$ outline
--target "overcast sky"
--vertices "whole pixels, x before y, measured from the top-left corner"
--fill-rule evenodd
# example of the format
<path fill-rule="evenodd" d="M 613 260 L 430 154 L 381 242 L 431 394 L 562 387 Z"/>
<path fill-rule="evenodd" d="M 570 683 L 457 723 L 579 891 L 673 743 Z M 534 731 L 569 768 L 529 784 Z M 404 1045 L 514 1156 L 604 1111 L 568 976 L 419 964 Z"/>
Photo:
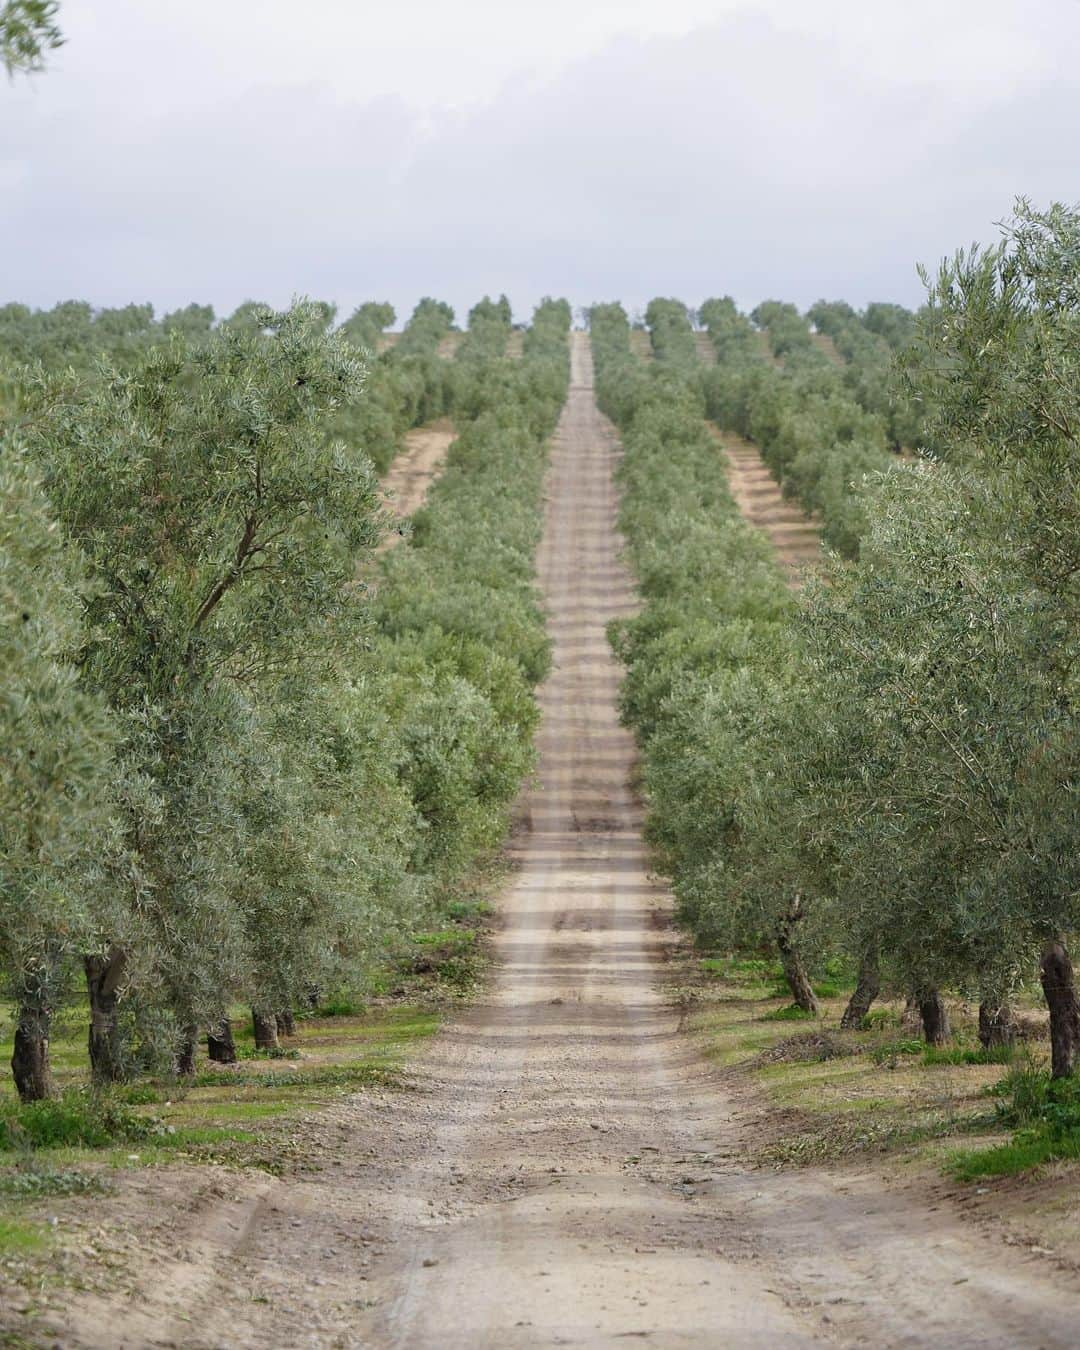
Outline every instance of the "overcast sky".
<path fill-rule="evenodd" d="M 694 302 L 728 292 L 748 306 L 769 295 L 807 305 L 819 298 L 921 300 L 915 268 L 975 239 L 991 240 L 1018 193 L 1040 202 L 1080 200 L 1080 0 L 908 0 L 901 6 L 871 0 L 397 0 L 385 5 L 333 0 L 63 0 L 60 19 L 68 41 L 43 75 L 0 83 L 0 296 L 43 306 L 74 296 L 105 305 L 150 300 L 160 309 L 202 300 L 226 313 L 249 296 L 281 304 L 298 292 L 336 300 L 346 312 L 364 298 L 390 299 L 404 315 L 422 293 L 447 299 L 462 312 L 484 292 L 507 292 L 522 315 L 546 292 L 580 303 L 621 297 L 631 308 L 660 293 Z"/>

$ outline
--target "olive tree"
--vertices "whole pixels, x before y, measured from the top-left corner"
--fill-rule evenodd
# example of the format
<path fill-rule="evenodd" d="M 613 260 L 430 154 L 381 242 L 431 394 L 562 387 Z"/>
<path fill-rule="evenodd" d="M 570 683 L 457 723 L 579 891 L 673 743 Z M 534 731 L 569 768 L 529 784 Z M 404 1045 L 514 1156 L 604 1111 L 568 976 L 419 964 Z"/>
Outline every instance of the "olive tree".
<path fill-rule="evenodd" d="M 86 686 L 101 693 L 123 721 L 121 756 L 128 778 L 147 783 L 156 807 L 146 810 L 146 796 L 119 802 L 126 840 L 141 881 L 137 909 L 154 975 L 169 1004 L 180 1041 L 189 1045 L 199 1024 L 220 1015 L 223 1001 L 250 973 L 243 907 L 235 902 L 248 866 L 244 794 L 260 723 L 286 678 L 323 679 L 364 649 L 365 598 L 356 576 L 357 557 L 376 542 L 381 524 L 376 481 L 367 457 L 327 440 L 322 423 L 358 391 L 364 369 L 344 341 L 326 332 L 326 309 L 301 303 L 282 315 L 260 309 L 193 345 L 177 338 L 132 368 L 89 386 L 49 385 L 32 432 L 59 518 L 89 559 L 95 579 L 79 661 Z M 123 1073 L 116 1004 L 137 955 L 119 934 L 87 956 L 93 1070 L 101 1078 Z"/>
<path fill-rule="evenodd" d="M 1026 848 L 1008 853 L 1012 864 L 1028 859 L 1038 881 L 1022 865 L 1013 883 L 1044 942 L 1042 982 L 1051 1008 L 1055 1074 L 1071 1073 L 1080 1034 L 1080 1014 L 1065 939 L 1076 926 L 1076 873 L 1064 861 L 1075 856 L 1078 581 L 1080 574 L 1080 417 L 1080 212 L 1057 204 L 1042 212 L 1021 199 L 998 248 L 962 253 L 943 265 L 932 287 L 908 370 L 912 391 L 933 403 L 932 436 L 942 458 L 963 468 L 978 486 L 969 496 L 980 538 L 993 542 L 1012 570 L 1006 599 L 1023 610 L 1027 633 L 1025 661 L 1016 678 L 1038 693 L 1022 711 L 1029 745 L 1023 776 L 1011 786 L 1007 805 L 1023 802 L 1037 781 L 1036 818 Z"/>

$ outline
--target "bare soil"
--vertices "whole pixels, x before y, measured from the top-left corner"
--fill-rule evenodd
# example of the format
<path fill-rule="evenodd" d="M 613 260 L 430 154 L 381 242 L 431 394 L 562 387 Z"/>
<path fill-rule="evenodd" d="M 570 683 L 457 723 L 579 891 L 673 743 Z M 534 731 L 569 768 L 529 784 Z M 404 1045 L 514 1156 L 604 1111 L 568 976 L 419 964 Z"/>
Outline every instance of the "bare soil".
<path fill-rule="evenodd" d="M 196 1168 L 149 1172 L 123 1198 L 131 1234 L 111 1290 L 72 1295 L 55 1339 L 68 1346 L 299 1347 L 618 1347 L 635 1340 L 661 1347 L 858 1345 L 992 1347 L 1076 1345 L 1077 1285 L 1037 1253 L 1011 1248 L 964 1217 L 963 1207 L 922 1180 L 899 1182 L 873 1165 L 776 1173 L 750 1169 L 745 1160 L 761 1121 L 759 1103 L 734 1097 L 680 1026 L 680 1013 L 660 991 L 674 946 L 670 897 L 648 870 L 632 740 L 615 715 L 618 671 L 605 640 L 604 623 L 634 608 L 634 588 L 619 559 L 612 474 L 620 447 L 594 402 L 588 339 L 574 334 L 572 390 L 554 443 L 540 575 L 555 644 L 555 669 L 542 691 L 539 774 L 522 798 L 511 850 L 517 868 L 502 900 L 494 976 L 486 993 L 431 1041 L 415 1064 L 415 1090 L 363 1092 L 307 1121 L 302 1165 L 278 1180 Z"/>
<path fill-rule="evenodd" d="M 455 331 L 448 334 L 441 339 L 437 351 L 439 356 L 446 359 L 452 358 L 464 337 L 464 332 Z M 402 332 L 384 332 L 379 335 L 377 342 L 377 352 L 380 354 L 396 345 L 401 340 Z"/>
<path fill-rule="evenodd" d="M 831 336 L 823 333 L 815 333 L 811 335 L 813 344 L 836 365 L 841 366 L 845 364 L 844 359 L 837 349 Z"/>
<path fill-rule="evenodd" d="M 631 352 L 642 360 L 650 361 L 654 360 L 650 334 L 646 330 L 638 328 L 632 328 L 629 335 L 629 343 Z"/>
<path fill-rule="evenodd" d="M 745 518 L 763 531 L 773 545 L 791 584 L 799 587 L 807 568 L 811 568 L 822 560 L 819 523 L 793 502 L 783 496 L 780 486 L 763 461 L 756 446 L 733 433 L 723 431 L 710 424 L 710 429 L 722 448 L 728 464 L 728 479 L 733 497 Z"/>
<path fill-rule="evenodd" d="M 395 459 L 383 479 L 383 485 L 387 508 L 400 520 L 405 520 L 423 504 L 429 486 L 440 470 L 446 454 L 456 435 L 454 428 L 449 419 L 443 418 L 411 431 L 405 436 L 405 448 Z M 400 533 L 389 533 L 378 549 L 382 552 L 395 545 L 402 537 Z"/>

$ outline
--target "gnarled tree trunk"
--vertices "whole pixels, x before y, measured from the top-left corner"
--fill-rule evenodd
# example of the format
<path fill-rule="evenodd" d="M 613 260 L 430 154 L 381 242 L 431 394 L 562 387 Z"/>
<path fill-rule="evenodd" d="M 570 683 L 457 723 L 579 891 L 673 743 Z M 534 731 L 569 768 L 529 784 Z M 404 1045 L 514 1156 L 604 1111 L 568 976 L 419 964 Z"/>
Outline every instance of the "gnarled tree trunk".
<path fill-rule="evenodd" d="M 927 989 L 919 992 L 916 996 L 925 1039 L 928 1045 L 937 1046 L 950 1042 L 952 1032 L 947 1011 L 939 989 Z"/>
<path fill-rule="evenodd" d="M 857 1029 L 861 1026 L 873 1003 L 880 993 L 880 967 L 878 951 L 876 947 L 865 950 L 860 962 L 857 983 L 841 1019 L 841 1028 L 846 1029 Z"/>
<path fill-rule="evenodd" d="M 296 1029 L 294 1013 L 290 1007 L 276 1014 L 276 1019 L 277 1029 L 279 1036 L 292 1037 L 296 1036 Z"/>
<path fill-rule="evenodd" d="M 216 1028 L 207 1034 L 207 1046 L 209 1059 L 216 1063 L 235 1064 L 238 1060 L 231 1023 L 228 1018 L 223 1018 Z"/>
<path fill-rule="evenodd" d="M 279 1048 L 276 1017 L 273 1013 L 268 1014 L 253 1009 L 252 1014 L 255 1044 L 257 1050 L 274 1050 Z"/>
<path fill-rule="evenodd" d="M 117 1005 L 126 965 L 124 953 L 113 946 L 105 955 L 86 956 L 84 963 L 90 1008 L 89 1053 L 93 1079 L 99 1083 L 121 1082 L 125 1075 L 117 1018 Z"/>
<path fill-rule="evenodd" d="M 184 1031 L 177 1054 L 177 1073 L 181 1076 L 190 1076 L 195 1073 L 198 1038 L 198 1025 L 189 1025 Z"/>
<path fill-rule="evenodd" d="M 995 1046 L 1013 1045 L 1016 1037 L 1016 1026 L 1011 1006 L 1006 1002 L 994 998 L 982 1000 L 979 1007 L 978 1037 L 985 1050 Z"/>
<path fill-rule="evenodd" d="M 796 930 L 804 915 L 800 896 L 797 892 L 793 897 L 779 927 L 777 935 L 777 945 L 784 974 L 791 990 L 794 1003 L 804 1011 L 818 1015 L 819 1006 L 796 944 Z"/>
<path fill-rule="evenodd" d="M 1073 967 L 1066 948 L 1060 942 L 1048 942 L 1044 948 L 1041 961 L 1041 981 L 1050 1014 L 1050 1026 L 1053 1078 L 1069 1077 L 1073 1072 L 1077 1045 L 1080 1040 L 1080 1007 L 1078 1003 Z"/>
<path fill-rule="evenodd" d="M 26 1102 L 42 1100 L 56 1095 L 49 1062 L 49 1039 L 52 1010 L 42 1002 L 25 1000 L 21 1005 L 15 1030 L 13 1054 L 11 1064 L 15 1084 L 20 1100 Z"/>

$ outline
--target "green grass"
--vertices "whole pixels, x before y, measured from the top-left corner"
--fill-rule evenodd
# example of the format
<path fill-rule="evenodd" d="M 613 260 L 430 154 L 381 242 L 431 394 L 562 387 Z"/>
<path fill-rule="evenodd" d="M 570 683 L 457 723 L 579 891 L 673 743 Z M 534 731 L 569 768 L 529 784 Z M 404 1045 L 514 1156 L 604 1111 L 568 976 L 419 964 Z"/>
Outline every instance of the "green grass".
<path fill-rule="evenodd" d="M 1080 1159 L 1080 1079 L 1074 1077 L 1054 1080 L 1041 1066 L 1029 1060 L 1015 1065 L 991 1090 L 997 1099 L 996 1109 L 999 1122 L 1016 1130 L 1010 1142 L 987 1149 L 963 1151 L 950 1158 L 949 1169 L 957 1179 L 967 1181 L 983 1178 L 1016 1175 L 1050 1162 Z"/>
<path fill-rule="evenodd" d="M 800 1021 L 815 1020 L 817 1015 L 794 1004 L 790 1004 L 767 1012 L 761 1018 L 765 1021 Z"/>
<path fill-rule="evenodd" d="M 41 1225 L 0 1217 L 0 1256 L 15 1256 L 27 1254 L 41 1250 L 48 1243 L 48 1231 Z"/>
<path fill-rule="evenodd" d="M 952 1155 L 948 1163 L 948 1170 L 958 1181 L 971 1182 L 976 1180 L 1019 1175 L 1049 1162 L 1080 1159 L 1080 1132 L 1059 1136 L 1037 1131 L 1025 1131 L 1017 1134 L 1011 1142 L 989 1148 L 961 1151 Z"/>
<path fill-rule="evenodd" d="M 70 1087 L 59 1098 L 31 1103 L 5 1103 L 0 1109 L 0 1151 L 35 1150 L 67 1146 L 100 1147 L 119 1141 L 140 1142 L 162 1131 L 157 1121 L 140 1115 L 111 1095 Z"/>
<path fill-rule="evenodd" d="M 940 1065 L 1011 1064 L 1016 1056 L 1016 1050 L 1012 1045 L 990 1046 L 992 1047 L 948 1046 L 941 1047 L 931 1046 L 923 1046 L 923 1062 L 929 1066 Z"/>

